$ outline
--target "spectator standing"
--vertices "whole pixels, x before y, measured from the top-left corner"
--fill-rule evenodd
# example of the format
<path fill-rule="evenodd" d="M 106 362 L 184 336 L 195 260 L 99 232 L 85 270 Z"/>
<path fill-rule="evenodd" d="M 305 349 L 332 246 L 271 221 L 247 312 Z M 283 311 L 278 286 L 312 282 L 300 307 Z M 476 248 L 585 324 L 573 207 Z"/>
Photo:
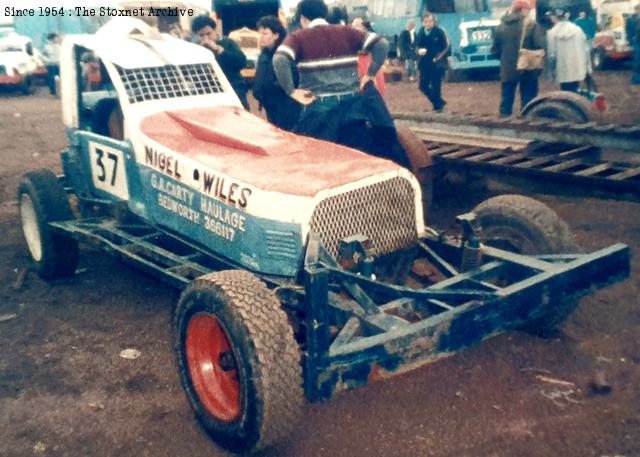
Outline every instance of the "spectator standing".
<path fill-rule="evenodd" d="M 586 15 L 586 11 L 582 10 L 579 13 L 579 17 L 573 22 L 580 27 L 584 33 L 586 37 L 589 49 L 590 52 L 592 48 L 592 42 L 595 36 L 597 30 L 595 20 L 591 17 Z"/>
<path fill-rule="evenodd" d="M 568 13 L 560 8 L 548 13 L 554 26 L 548 31 L 547 40 L 548 58 L 555 80 L 560 86 L 561 90 L 577 92 L 580 84 L 591 72 L 590 59 L 590 52 L 586 37 L 581 28 L 568 20 Z"/>
<path fill-rule="evenodd" d="M 636 4 L 633 15 L 631 15 L 627 18 L 626 27 L 627 39 L 632 47 L 633 51 L 632 71 L 631 82 L 632 85 L 636 85 L 640 84 L 640 4 Z"/>
<path fill-rule="evenodd" d="M 542 70 L 534 70 L 518 71 L 517 64 L 520 48 L 529 49 L 545 49 L 544 34 L 539 26 L 535 22 L 526 20 L 531 8 L 528 0 L 515 0 L 512 4 L 510 11 L 503 16 L 494 36 L 492 53 L 498 57 L 500 62 L 501 98 L 499 110 L 500 117 L 507 117 L 512 115 L 516 91 L 519 87 L 521 109 L 538 95 L 538 79 Z"/>
<path fill-rule="evenodd" d="M 365 76 L 371 63 L 371 55 L 368 53 L 360 52 L 358 56 L 358 73 L 361 78 Z M 360 17 L 357 17 L 352 20 L 351 26 L 365 33 L 373 33 L 373 30 L 370 21 L 367 20 Z M 386 91 L 386 86 L 383 69 L 381 68 L 376 74 L 374 82 L 376 87 L 382 96 L 384 96 Z"/>
<path fill-rule="evenodd" d="M 416 34 L 415 30 L 416 26 L 415 21 L 409 20 L 406 27 L 399 35 L 398 50 L 399 59 L 404 62 L 407 76 L 410 81 L 415 81 L 416 65 L 416 49 L 415 45 L 416 41 Z"/>
<path fill-rule="evenodd" d="M 404 151 L 395 147 L 398 143 L 393 121 L 379 93 L 372 84 L 388 53 L 388 42 L 374 33 L 366 33 L 349 26 L 331 25 L 326 21 L 327 7 L 323 0 L 302 0 L 298 5 L 297 11 L 302 29 L 289 34 L 278 48 L 273 60 L 276 76 L 284 91 L 304 106 L 294 132 L 356 148 L 392 160 L 409 169 L 410 164 Z M 365 76 L 360 78 L 356 69 L 359 51 L 372 54 L 372 61 Z M 300 77 L 299 88 L 294 88 L 293 69 L 294 64 L 298 69 Z"/>
<path fill-rule="evenodd" d="M 275 51 L 286 37 L 286 31 L 279 19 L 275 16 L 265 16 L 258 21 L 257 28 L 260 35 L 260 45 L 262 50 L 257 62 L 256 75 L 253 87 L 253 94 L 256 99 L 265 110 L 268 120 L 275 125 L 286 130 L 292 130 L 298 119 L 300 111 L 300 105 L 286 94 L 278 83 L 273 68 L 273 58 Z"/>
<path fill-rule="evenodd" d="M 416 39 L 416 47 L 418 59 L 418 67 L 420 74 L 419 88 L 427 97 L 432 104 L 435 111 L 441 112 L 446 104 L 441 95 L 442 79 L 448 66 L 447 57 L 450 53 L 450 45 L 449 40 L 444 30 L 437 25 L 435 18 L 431 13 L 424 13 L 422 20 L 423 26 L 418 33 Z"/>
<path fill-rule="evenodd" d="M 202 15 L 193 19 L 192 26 L 192 31 L 199 39 L 199 44 L 213 52 L 221 68 L 240 100 L 247 111 L 250 107 L 247 98 L 248 87 L 240 72 L 246 66 L 246 56 L 235 42 L 227 38 L 220 37 L 216 27 L 216 22 L 208 16 Z"/>
<path fill-rule="evenodd" d="M 61 49 L 60 38 L 56 33 L 50 33 L 47 37 L 47 43 L 44 48 L 44 52 L 43 52 L 47 69 L 47 81 L 50 95 L 57 96 L 56 77 L 59 77 L 60 69 L 60 53 Z"/>

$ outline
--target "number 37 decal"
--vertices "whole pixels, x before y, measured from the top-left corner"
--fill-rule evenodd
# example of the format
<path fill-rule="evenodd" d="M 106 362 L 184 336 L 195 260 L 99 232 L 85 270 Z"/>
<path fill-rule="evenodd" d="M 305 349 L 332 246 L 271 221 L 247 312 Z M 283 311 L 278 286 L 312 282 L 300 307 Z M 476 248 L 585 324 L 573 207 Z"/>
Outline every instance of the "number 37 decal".
<path fill-rule="evenodd" d="M 116 196 L 125 200 L 129 199 L 127 180 L 125 169 L 124 153 L 120 150 L 96 143 L 89 142 L 89 156 L 91 167 L 93 183 L 96 188 Z"/>

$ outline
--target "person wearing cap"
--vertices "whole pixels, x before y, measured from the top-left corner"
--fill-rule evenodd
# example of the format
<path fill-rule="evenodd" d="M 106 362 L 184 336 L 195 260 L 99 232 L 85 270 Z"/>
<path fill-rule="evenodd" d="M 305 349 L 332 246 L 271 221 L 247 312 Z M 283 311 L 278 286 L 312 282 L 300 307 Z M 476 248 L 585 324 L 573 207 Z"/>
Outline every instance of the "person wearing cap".
<path fill-rule="evenodd" d="M 554 79 L 560 86 L 561 90 L 577 92 L 580 84 L 591 72 L 590 52 L 586 36 L 580 27 L 568 20 L 569 15 L 565 10 L 558 8 L 548 13 L 554 25 L 547 34 L 547 52 L 549 61 Z"/>
<path fill-rule="evenodd" d="M 512 4 L 510 11 L 503 16 L 494 36 L 492 53 L 498 57 L 500 62 L 501 98 L 499 110 L 500 117 L 507 117 L 512 115 L 516 91 L 519 86 L 521 109 L 538 95 L 538 79 L 542 70 L 534 70 L 518 71 L 517 64 L 521 43 L 523 48 L 532 50 L 545 48 L 544 34 L 540 27 L 533 21 L 526 20 L 532 7 L 527 0 L 515 0 Z"/>

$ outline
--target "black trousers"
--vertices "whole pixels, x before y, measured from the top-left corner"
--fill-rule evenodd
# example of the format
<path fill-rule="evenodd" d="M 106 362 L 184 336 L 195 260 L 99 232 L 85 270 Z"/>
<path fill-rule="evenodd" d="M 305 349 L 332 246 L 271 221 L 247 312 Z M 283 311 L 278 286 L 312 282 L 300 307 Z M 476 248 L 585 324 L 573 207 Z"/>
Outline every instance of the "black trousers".
<path fill-rule="evenodd" d="M 55 96 L 57 91 L 56 86 L 56 76 L 59 76 L 59 65 L 47 65 L 47 81 L 50 94 Z"/>
<path fill-rule="evenodd" d="M 537 96 L 538 92 L 538 78 L 533 78 L 529 79 L 524 79 L 520 81 L 512 81 L 502 82 L 501 88 L 500 116 L 511 116 L 515 99 L 515 95 L 518 84 L 519 85 L 521 104 L 521 109 L 525 107 L 529 102 Z"/>
<path fill-rule="evenodd" d="M 420 70 L 420 76 L 419 87 L 429 100 L 433 106 L 434 110 L 439 110 L 443 108 L 446 102 L 443 99 L 441 94 L 442 80 L 444 73 L 444 71 L 434 66 L 429 66 Z"/>
<path fill-rule="evenodd" d="M 566 91 L 577 92 L 579 88 L 580 82 L 578 81 L 574 81 L 570 82 L 566 82 L 560 83 L 560 89 L 564 91 Z"/>

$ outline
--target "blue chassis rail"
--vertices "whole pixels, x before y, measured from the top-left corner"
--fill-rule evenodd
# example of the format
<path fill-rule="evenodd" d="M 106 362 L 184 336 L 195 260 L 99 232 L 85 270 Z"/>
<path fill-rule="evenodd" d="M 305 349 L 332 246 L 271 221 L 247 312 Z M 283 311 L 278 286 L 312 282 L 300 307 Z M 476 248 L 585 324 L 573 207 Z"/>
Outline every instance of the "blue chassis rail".
<path fill-rule="evenodd" d="M 344 270 L 327 254 L 314 236 L 310 236 L 304 267 L 304 289 L 289 278 L 261 277 L 281 292 L 286 289 L 298 298 L 299 305 L 292 304 L 290 308 L 304 315 L 304 380 L 306 396 L 311 401 L 330 399 L 336 392 L 365 385 L 370 382 L 404 372 L 454 353 L 504 331 L 521 328 L 550 312 L 568 315 L 577 305 L 577 299 L 599 286 L 603 286 L 628 275 L 630 268 L 630 255 L 627 245 L 617 244 L 590 254 L 526 257 L 483 245 L 482 265 L 466 272 L 460 272 L 452 265 L 460 263 L 460 242 L 435 236 L 421 240 L 412 253 L 428 260 L 446 278 L 426 288 L 416 289 L 381 282 Z M 239 267 L 218 256 L 171 234 L 143 224 L 120 224 L 111 217 L 51 223 L 51 227 L 82 241 L 92 241 L 131 264 L 178 288 L 184 287 L 195 277 L 212 271 Z"/>

